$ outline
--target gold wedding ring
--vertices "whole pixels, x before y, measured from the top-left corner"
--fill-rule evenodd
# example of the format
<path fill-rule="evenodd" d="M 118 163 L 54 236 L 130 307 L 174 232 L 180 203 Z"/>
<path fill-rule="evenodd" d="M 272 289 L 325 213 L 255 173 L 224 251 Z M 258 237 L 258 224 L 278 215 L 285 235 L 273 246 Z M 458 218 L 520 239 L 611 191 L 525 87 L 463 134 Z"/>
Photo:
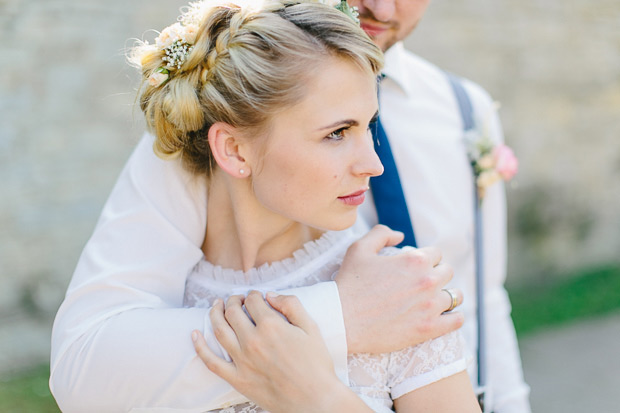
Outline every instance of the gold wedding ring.
<path fill-rule="evenodd" d="M 456 292 L 454 290 L 450 289 L 441 289 L 444 291 L 449 294 L 449 295 L 451 299 L 451 303 L 448 309 L 447 309 L 443 312 L 448 312 L 454 309 L 458 304 L 458 296 Z"/>

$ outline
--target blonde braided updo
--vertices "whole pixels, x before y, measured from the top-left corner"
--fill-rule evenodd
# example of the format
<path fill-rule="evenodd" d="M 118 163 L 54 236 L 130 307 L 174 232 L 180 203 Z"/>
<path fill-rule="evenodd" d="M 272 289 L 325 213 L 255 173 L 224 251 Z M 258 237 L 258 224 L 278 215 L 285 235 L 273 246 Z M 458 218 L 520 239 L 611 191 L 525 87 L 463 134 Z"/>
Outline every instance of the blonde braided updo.
<path fill-rule="evenodd" d="M 320 69 L 320 61 L 330 57 L 343 58 L 374 74 L 378 74 L 382 65 L 382 54 L 362 30 L 348 16 L 332 7 L 314 1 L 242 0 L 237 1 L 205 0 L 190 5 L 179 19 L 178 25 L 191 28 L 193 41 L 179 40 L 179 44 L 185 45 L 184 54 L 171 65 L 166 49 L 157 44 L 141 43 L 132 50 L 129 61 L 140 67 L 145 85 L 139 97 L 140 106 L 145 115 L 148 128 L 156 137 L 154 148 L 157 155 L 163 158 L 181 156 L 185 166 L 195 173 L 210 175 L 215 165 L 207 139 L 207 131 L 215 122 L 224 122 L 238 128 L 260 132 L 278 111 L 300 102 L 304 96 L 306 80 Z M 165 81 L 158 83 L 147 81 L 155 74 L 165 76 Z"/>

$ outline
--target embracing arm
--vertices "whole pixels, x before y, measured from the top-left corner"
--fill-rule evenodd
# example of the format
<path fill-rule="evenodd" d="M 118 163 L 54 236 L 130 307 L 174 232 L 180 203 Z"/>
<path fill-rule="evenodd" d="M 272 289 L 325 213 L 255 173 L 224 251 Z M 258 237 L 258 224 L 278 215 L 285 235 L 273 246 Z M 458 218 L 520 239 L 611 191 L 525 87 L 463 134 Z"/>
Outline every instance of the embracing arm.
<path fill-rule="evenodd" d="M 172 408 L 184 411 L 201 410 L 240 400 L 241 396 L 227 384 L 209 372 L 198 359 L 189 339 L 192 330 L 202 330 L 215 351 L 220 351 L 211 330 L 207 309 L 181 309 L 187 273 L 202 256 L 200 249 L 206 224 L 206 195 L 204 184 L 187 174 L 176 161 L 162 161 L 152 153 L 152 137 L 146 136 L 139 144 L 119 179 L 103 211 L 95 232 L 85 248 L 55 321 L 52 336 L 50 387 L 62 411 L 128 411 L 134 408 Z M 338 292 L 334 282 L 294 290 L 319 324 L 341 374 L 346 378 L 346 345 L 343 323 L 335 323 L 341 313 Z"/>

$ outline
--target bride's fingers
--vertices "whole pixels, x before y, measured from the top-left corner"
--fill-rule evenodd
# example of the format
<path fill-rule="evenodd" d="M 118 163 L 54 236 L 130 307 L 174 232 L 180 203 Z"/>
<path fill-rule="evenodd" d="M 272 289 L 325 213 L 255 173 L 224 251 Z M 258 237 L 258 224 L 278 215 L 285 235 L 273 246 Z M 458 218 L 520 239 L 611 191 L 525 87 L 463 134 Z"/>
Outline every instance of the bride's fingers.
<path fill-rule="evenodd" d="M 253 319 L 257 326 L 266 319 L 273 317 L 281 317 L 281 314 L 269 307 L 263 296 L 260 292 L 256 291 L 251 291 L 245 299 L 245 307 L 249 315 Z"/>
<path fill-rule="evenodd" d="M 213 331 L 216 338 L 222 347 L 226 351 L 234 358 L 241 351 L 239 341 L 235 332 L 226 319 L 224 313 L 224 304 L 222 300 L 219 299 L 215 301 L 209 314 L 210 319 Z"/>
<path fill-rule="evenodd" d="M 299 327 L 307 333 L 311 334 L 319 332 L 318 327 L 314 321 L 309 315 L 302 305 L 298 298 L 295 296 L 279 295 L 273 292 L 269 292 L 266 296 L 269 303 L 273 308 L 283 314 L 289 321 L 292 324 Z"/>
<path fill-rule="evenodd" d="M 226 322 L 234 331 L 237 339 L 238 337 L 237 343 L 243 343 L 246 337 L 252 333 L 255 327 L 253 322 L 243 308 L 245 297 L 240 295 L 233 295 L 227 300 L 224 315 Z"/>
<path fill-rule="evenodd" d="M 234 364 L 226 361 L 219 357 L 209 348 L 203 335 L 200 331 L 194 330 L 192 333 L 192 339 L 196 352 L 208 369 L 226 381 L 230 381 L 235 376 L 236 368 Z"/>

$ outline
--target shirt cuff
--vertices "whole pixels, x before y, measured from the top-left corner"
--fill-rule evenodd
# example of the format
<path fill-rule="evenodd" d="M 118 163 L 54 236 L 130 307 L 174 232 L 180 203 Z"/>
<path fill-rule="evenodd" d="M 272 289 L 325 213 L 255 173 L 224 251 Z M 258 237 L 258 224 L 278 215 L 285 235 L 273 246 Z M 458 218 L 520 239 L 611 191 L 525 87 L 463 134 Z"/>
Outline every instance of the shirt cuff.
<path fill-rule="evenodd" d="M 347 360 L 347 350 L 346 335 L 344 321 L 340 299 L 336 283 L 332 282 L 322 282 L 311 286 L 279 291 L 280 294 L 291 294 L 297 296 L 305 309 L 317 324 L 322 334 L 322 337 L 327 347 L 334 364 L 335 372 L 340 381 L 349 386 Z"/>

